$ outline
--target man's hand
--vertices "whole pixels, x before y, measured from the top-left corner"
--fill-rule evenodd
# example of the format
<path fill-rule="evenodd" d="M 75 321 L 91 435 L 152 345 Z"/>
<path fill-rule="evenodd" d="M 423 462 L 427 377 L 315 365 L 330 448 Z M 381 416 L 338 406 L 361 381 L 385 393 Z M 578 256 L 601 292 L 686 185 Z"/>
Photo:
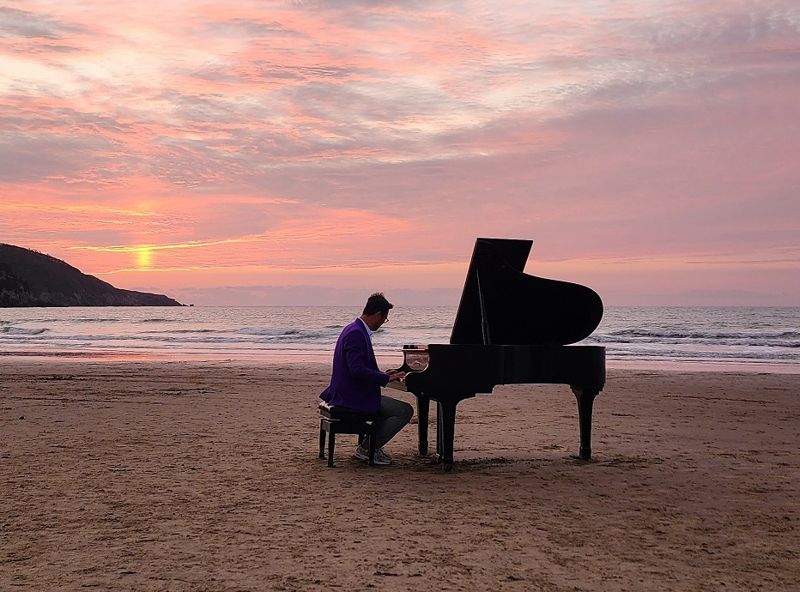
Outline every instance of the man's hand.
<path fill-rule="evenodd" d="M 401 371 L 397 370 L 390 370 L 386 372 L 389 376 L 389 380 L 390 382 L 394 381 L 398 381 L 402 382 L 405 378 L 406 372 Z"/>

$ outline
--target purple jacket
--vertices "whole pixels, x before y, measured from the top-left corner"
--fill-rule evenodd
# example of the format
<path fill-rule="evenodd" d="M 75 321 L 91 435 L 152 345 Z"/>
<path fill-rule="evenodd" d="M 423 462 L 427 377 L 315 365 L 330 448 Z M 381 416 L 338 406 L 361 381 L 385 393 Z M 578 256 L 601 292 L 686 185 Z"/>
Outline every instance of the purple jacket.
<path fill-rule="evenodd" d="M 321 393 L 320 398 L 334 406 L 344 407 L 364 413 L 377 414 L 380 405 L 381 387 L 389 383 L 389 374 L 379 371 L 368 331 L 361 320 L 357 319 L 342 330 L 335 347 L 330 385 Z"/>

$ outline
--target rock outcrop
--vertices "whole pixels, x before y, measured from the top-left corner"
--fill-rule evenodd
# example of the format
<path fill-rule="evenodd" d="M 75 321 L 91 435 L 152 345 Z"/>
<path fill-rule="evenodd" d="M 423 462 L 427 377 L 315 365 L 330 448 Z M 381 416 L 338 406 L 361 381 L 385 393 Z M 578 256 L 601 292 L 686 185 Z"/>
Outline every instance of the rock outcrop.
<path fill-rule="evenodd" d="M 85 274 L 61 260 L 38 252 L 12 245 L 0 243 L 0 307 L 63 306 L 180 306 L 180 303 L 164 295 L 120 289 L 93 276 Z"/>

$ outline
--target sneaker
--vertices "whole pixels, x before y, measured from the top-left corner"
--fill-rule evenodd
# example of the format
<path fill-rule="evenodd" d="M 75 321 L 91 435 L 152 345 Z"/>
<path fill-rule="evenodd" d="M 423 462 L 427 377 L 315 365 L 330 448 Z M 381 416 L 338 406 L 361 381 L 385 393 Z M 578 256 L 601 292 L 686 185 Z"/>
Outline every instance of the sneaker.
<path fill-rule="evenodd" d="M 386 453 L 383 448 L 381 448 L 376 450 L 375 454 L 374 461 L 376 465 L 388 465 L 392 463 L 392 457 Z"/>
<path fill-rule="evenodd" d="M 390 456 L 384 452 L 382 448 L 375 451 L 374 461 L 375 465 L 381 465 L 383 466 L 391 464 L 392 460 Z M 355 450 L 354 457 L 359 460 L 367 462 L 369 461 L 369 450 L 359 445 Z"/>
<path fill-rule="evenodd" d="M 369 461 L 369 451 L 365 448 L 360 445 L 358 445 L 355 450 L 354 457 L 359 460 L 365 461 Z"/>

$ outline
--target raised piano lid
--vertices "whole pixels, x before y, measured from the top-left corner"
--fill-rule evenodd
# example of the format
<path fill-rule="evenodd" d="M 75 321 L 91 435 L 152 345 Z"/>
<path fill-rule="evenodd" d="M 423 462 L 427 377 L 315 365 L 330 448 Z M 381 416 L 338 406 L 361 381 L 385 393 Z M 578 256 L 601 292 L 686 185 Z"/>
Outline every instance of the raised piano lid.
<path fill-rule="evenodd" d="M 593 332 L 602 318 L 603 306 L 599 295 L 589 288 L 578 284 L 542 278 L 523 273 L 533 240 L 478 238 L 475 245 L 450 340 L 451 344 L 544 345 L 565 345 L 582 340 Z"/>

